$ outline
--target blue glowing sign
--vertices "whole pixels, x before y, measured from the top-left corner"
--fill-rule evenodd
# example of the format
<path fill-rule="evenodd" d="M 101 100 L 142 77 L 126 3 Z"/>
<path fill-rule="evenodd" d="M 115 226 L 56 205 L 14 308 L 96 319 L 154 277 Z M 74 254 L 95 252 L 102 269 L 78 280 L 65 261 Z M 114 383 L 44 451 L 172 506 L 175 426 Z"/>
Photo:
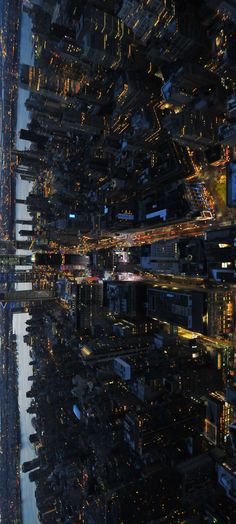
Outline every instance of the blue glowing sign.
<path fill-rule="evenodd" d="M 73 406 L 73 411 L 77 419 L 80 420 L 81 418 L 81 413 L 77 405 L 75 403 Z"/>
<path fill-rule="evenodd" d="M 123 220 L 121 219 L 128 220 L 134 220 L 134 215 L 130 213 L 119 213 L 115 216 L 117 216 L 117 218 Z"/>
<path fill-rule="evenodd" d="M 164 209 L 162 210 L 161 210 L 153 212 L 146 214 L 146 219 L 152 219 L 150 218 L 160 217 L 164 222 L 166 219 L 167 215 L 167 211 L 168 210 Z"/>

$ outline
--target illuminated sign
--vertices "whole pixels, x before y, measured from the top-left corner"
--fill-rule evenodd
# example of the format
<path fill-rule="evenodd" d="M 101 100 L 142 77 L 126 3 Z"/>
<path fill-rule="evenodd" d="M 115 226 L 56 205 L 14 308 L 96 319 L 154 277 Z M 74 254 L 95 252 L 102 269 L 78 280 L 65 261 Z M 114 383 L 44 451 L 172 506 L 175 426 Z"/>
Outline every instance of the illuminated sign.
<path fill-rule="evenodd" d="M 118 219 L 127 220 L 134 220 L 134 216 L 133 214 L 125 213 L 119 213 L 116 215 Z"/>
<path fill-rule="evenodd" d="M 162 209 L 164 210 L 161 210 L 153 212 L 146 214 L 146 219 L 148 219 L 158 217 L 162 218 L 162 220 L 164 220 L 165 222 L 167 214 L 167 210 L 166 209 Z"/>

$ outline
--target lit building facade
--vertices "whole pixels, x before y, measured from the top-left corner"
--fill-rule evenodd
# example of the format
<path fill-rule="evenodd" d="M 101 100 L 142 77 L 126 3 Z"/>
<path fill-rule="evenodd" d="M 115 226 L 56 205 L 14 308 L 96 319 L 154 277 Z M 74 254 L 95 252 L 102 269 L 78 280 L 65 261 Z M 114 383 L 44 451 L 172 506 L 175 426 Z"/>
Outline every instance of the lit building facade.
<path fill-rule="evenodd" d="M 215 391 L 217 392 L 213 392 L 208 396 L 206 410 L 206 415 L 204 433 L 207 440 L 212 444 L 216 446 L 224 446 L 226 442 L 229 435 L 229 426 L 233 420 L 233 409 L 231 405 L 227 402 L 223 393 Z"/>

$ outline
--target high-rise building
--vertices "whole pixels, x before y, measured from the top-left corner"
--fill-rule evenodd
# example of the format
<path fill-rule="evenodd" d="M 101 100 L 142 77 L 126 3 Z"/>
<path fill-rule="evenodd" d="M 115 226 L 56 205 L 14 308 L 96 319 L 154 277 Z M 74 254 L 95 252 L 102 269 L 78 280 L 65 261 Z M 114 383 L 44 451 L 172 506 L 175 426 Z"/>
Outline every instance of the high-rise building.
<path fill-rule="evenodd" d="M 11 254 L 1 253 L 0 256 L 0 266 L 5 266 L 3 267 L 10 268 L 16 266 L 28 266 L 32 265 L 32 256 L 30 255 L 23 255 Z"/>
<path fill-rule="evenodd" d="M 227 167 L 227 176 L 226 181 L 227 185 L 226 194 L 227 199 L 226 197 L 227 206 L 230 207 L 236 207 L 236 162 L 230 162 Z"/>
<path fill-rule="evenodd" d="M 145 44 L 150 40 L 152 36 L 161 37 L 168 24 L 173 19 L 175 11 L 174 8 L 174 2 L 170 1 L 156 0 L 144 0 L 140 1 L 134 0 L 123 0 L 118 15 L 124 22 L 127 27 L 131 28 L 136 37 L 141 40 L 141 42 Z"/>
<path fill-rule="evenodd" d="M 41 290 L 40 291 L 34 290 L 28 290 L 24 291 L 19 290 L 15 291 L 0 291 L 0 303 L 4 303 L 8 302 L 25 304 L 34 303 L 42 303 L 46 301 L 55 300 L 55 297 L 53 292 Z"/>
<path fill-rule="evenodd" d="M 197 332 L 207 334 L 208 330 L 208 323 L 207 314 L 208 308 L 207 299 L 207 295 L 204 291 L 182 290 L 175 290 L 171 288 L 167 289 L 163 289 L 157 285 L 148 288 L 147 293 L 147 311 L 149 317 L 156 318 L 170 324 L 183 327 L 188 330 Z"/>
<path fill-rule="evenodd" d="M 145 269 L 150 270 L 157 273 L 168 273 L 175 274 L 179 273 L 179 254 L 178 245 L 177 241 L 173 240 L 165 240 L 153 243 L 150 249 L 150 254 L 141 258 L 141 266 Z"/>
<path fill-rule="evenodd" d="M 163 62 L 173 62 L 179 60 L 188 60 L 196 56 L 199 51 L 205 46 L 205 40 L 203 31 L 192 11 L 178 12 L 178 9 L 174 18 L 170 19 L 164 31 L 157 40 L 153 39 L 150 44 L 148 52 L 151 61 L 160 64 Z"/>
<path fill-rule="evenodd" d="M 224 462 L 217 465 L 218 482 L 220 486 L 225 490 L 226 496 L 230 499 L 235 503 L 236 501 L 236 463 L 234 458 L 230 459 L 231 458 L 227 458 Z"/>
<path fill-rule="evenodd" d="M 185 329 L 199 333 L 206 334 L 213 337 L 220 336 L 231 336 L 234 330 L 234 322 L 235 300 L 234 293 L 232 290 L 214 287 L 208 289 L 196 290 L 183 289 L 174 290 L 174 286 L 162 289 L 159 284 L 148 288 L 147 294 L 148 306 L 148 316 Z"/>
<path fill-rule="evenodd" d="M 235 0 L 206 0 L 207 5 L 213 9 L 218 11 L 224 17 L 228 18 L 234 22 L 235 24 L 236 20 L 236 4 Z"/>
<path fill-rule="evenodd" d="M 146 284 L 141 282 L 123 281 L 113 281 L 107 282 L 106 289 L 106 298 L 108 309 L 112 314 L 124 317 L 132 318 L 137 317 L 142 317 L 146 315 L 146 310 L 145 306 L 146 300 Z"/>
<path fill-rule="evenodd" d="M 233 409 L 231 405 L 227 402 L 223 393 L 215 391 L 208 395 L 206 410 L 206 415 L 204 433 L 207 440 L 211 443 L 217 446 L 224 446 L 226 442 L 229 435 L 229 426 L 233 420 Z"/>
<path fill-rule="evenodd" d="M 135 55 L 135 51 L 133 45 L 133 38 L 131 30 L 125 26 L 124 22 L 117 17 L 107 12 L 89 5 L 81 16 L 76 28 L 76 40 L 81 47 L 81 55 L 84 60 L 89 60 L 92 64 L 101 66 L 105 68 L 110 68 L 115 70 L 121 67 L 125 64 L 131 63 Z"/>
<path fill-rule="evenodd" d="M 203 149 L 208 147 L 218 141 L 218 130 L 216 117 L 208 112 L 197 110 L 199 111 L 194 111 L 188 108 L 178 113 L 167 116 L 164 120 L 164 126 L 171 135 L 173 139 L 179 143 L 194 149 Z"/>
<path fill-rule="evenodd" d="M 234 147 L 236 144 L 236 124 L 232 123 L 228 123 L 220 125 L 218 134 L 219 142 L 224 145 L 228 145 Z"/>
<path fill-rule="evenodd" d="M 209 277 L 214 279 L 219 282 L 234 282 L 236 277 L 235 273 L 236 265 L 236 228 L 232 226 L 206 232 L 205 248 L 207 263 L 207 268 Z"/>
<path fill-rule="evenodd" d="M 23 64 L 21 68 L 20 78 L 21 86 L 34 92 L 44 95 L 53 101 L 62 100 L 70 100 L 75 102 L 81 100 L 88 103 L 103 104 L 108 102 L 109 98 L 104 91 L 100 82 L 95 80 L 89 84 L 85 74 L 75 75 L 70 75 L 65 72 L 61 74 L 55 71 L 51 68 L 47 69 L 27 65 Z M 90 115 L 81 114 L 81 125 L 84 119 Z"/>
<path fill-rule="evenodd" d="M 77 328 L 81 331 L 87 331 L 91 332 L 97 323 L 101 322 L 101 318 L 102 320 L 104 315 L 103 306 L 103 282 L 83 282 L 77 286 L 76 305 Z"/>

